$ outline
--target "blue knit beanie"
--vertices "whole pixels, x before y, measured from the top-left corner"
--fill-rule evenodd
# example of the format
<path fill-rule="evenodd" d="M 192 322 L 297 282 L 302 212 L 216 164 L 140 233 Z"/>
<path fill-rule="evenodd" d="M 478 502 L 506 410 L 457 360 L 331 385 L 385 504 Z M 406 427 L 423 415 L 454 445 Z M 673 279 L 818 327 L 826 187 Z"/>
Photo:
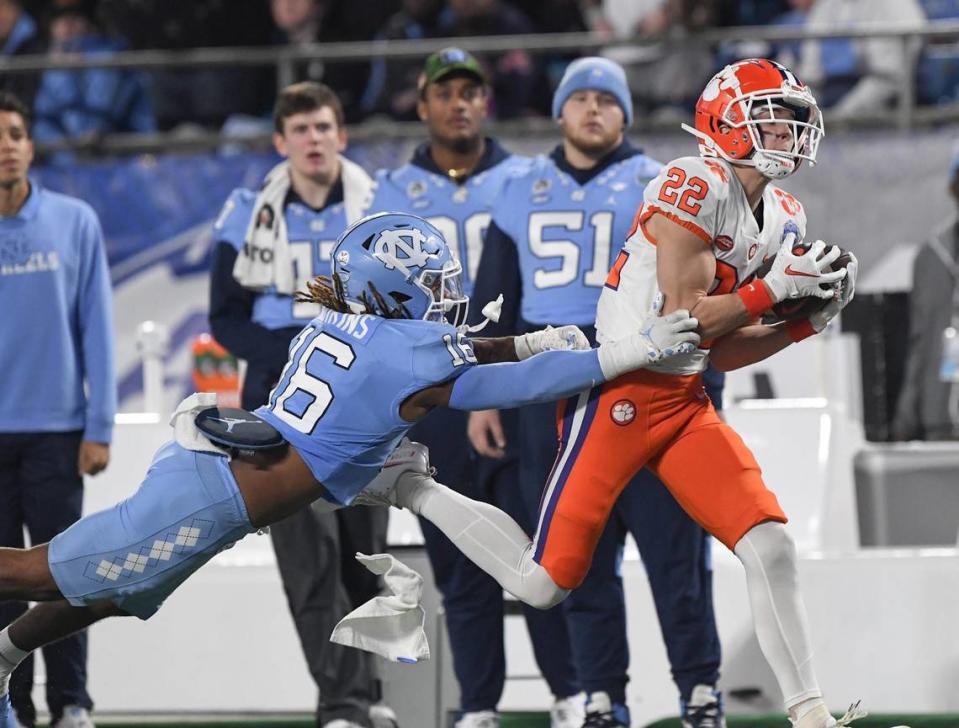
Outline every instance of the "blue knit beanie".
<path fill-rule="evenodd" d="M 632 100 L 623 68 L 614 62 L 604 58 L 594 56 L 578 59 L 568 66 L 553 97 L 552 114 L 554 119 L 560 118 L 563 105 L 574 92 L 587 89 L 607 92 L 616 98 L 624 113 L 626 126 L 632 125 L 633 116 Z"/>

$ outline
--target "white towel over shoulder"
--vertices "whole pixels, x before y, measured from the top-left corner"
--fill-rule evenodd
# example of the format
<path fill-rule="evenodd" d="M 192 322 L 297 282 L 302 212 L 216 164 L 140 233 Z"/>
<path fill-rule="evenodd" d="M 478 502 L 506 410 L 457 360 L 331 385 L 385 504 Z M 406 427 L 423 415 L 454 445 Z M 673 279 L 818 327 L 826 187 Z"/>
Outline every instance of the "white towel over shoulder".
<path fill-rule="evenodd" d="M 244 237 L 244 246 L 237 257 L 233 271 L 234 278 L 245 288 L 259 290 L 274 287 L 279 294 L 292 296 L 295 291 L 294 270 L 284 212 L 284 206 L 290 187 L 290 170 L 288 160 L 273 167 L 266 176 L 254 202 L 253 212 Z M 372 197 L 373 181 L 359 165 L 340 155 L 341 177 L 343 185 L 345 214 L 348 225 L 358 220 Z"/>

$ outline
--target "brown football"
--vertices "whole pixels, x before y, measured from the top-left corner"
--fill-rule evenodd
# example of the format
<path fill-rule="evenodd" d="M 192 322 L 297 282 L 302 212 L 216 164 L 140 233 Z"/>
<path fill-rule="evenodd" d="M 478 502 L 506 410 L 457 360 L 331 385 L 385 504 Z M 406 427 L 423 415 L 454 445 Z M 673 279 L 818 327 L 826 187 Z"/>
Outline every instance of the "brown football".
<path fill-rule="evenodd" d="M 800 298 L 787 299 L 776 304 L 763 315 L 763 323 L 771 324 L 783 321 L 795 320 L 807 318 L 827 305 L 831 299 L 809 296 Z M 847 251 L 842 251 L 840 255 L 832 264 L 831 269 L 835 271 L 845 268 L 852 260 Z M 763 261 L 756 273 L 756 278 L 764 278 L 771 268 L 776 256 L 774 256 Z M 804 254 L 808 250 L 809 246 L 804 245 L 793 247 L 793 254 L 798 255 Z M 833 246 L 828 246 L 823 250 L 823 255 L 829 252 Z M 822 289 L 827 289 L 829 285 L 821 284 Z"/>

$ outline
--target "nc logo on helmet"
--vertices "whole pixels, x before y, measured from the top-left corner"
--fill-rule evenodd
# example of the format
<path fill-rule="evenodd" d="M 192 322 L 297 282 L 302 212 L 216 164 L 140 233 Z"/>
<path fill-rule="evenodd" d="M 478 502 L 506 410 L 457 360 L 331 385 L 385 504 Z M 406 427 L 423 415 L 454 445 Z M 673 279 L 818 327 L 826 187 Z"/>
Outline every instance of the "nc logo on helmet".
<path fill-rule="evenodd" d="M 402 229 L 390 228 L 382 231 L 372 245 L 372 252 L 375 257 L 383 262 L 387 269 L 418 267 L 425 266 L 431 254 L 424 249 L 422 245 L 429 240 L 418 228 L 406 228 Z"/>

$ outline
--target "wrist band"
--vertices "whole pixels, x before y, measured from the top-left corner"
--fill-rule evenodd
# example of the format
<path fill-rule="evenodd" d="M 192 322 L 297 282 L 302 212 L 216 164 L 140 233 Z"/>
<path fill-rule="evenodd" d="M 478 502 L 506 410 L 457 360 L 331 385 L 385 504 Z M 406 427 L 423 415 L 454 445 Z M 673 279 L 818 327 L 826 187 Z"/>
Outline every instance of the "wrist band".
<path fill-rule="evenodd" d="M 786 322 L 785 327 L 787 332 L 794 343 L 801 341 L 818 333 L 812 325 L 809 319 L 800 319 Z"/>
<path fill-rule="evenodd" d="M 775 302 L 770 292 L 760 279 L 738 289 L 737 293 L 742 300 L 748 313 L 754 318 L 758 317 L 773 306 Z"/>

